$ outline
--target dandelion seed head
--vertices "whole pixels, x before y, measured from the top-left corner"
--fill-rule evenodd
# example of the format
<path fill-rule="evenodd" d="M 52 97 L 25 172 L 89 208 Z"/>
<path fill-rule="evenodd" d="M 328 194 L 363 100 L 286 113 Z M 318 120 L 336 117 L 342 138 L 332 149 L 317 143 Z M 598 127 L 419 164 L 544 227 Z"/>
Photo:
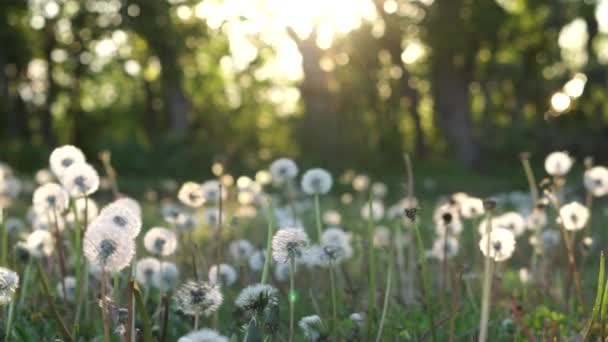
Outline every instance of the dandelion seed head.
<path fill-rule="evenodd" d="M 36 172 L 36 173 L 34 177 L 35 180 L 38 185 L 43 185 L 47 183 L 54 182 L 56 179 L 53 173 L 48 169 L 41 169 Z"/>
<path fill-rule="evenodd" d="M 330 191 L 333 184 L 333 179 L 330 173 L 326 170 L 319 168 L 312 168 L 314 169 L 307 170 L 302 177 L 301 184 L 302 189 L 306 194 L 313 195 L 322 195 L 326 194 Z"/>
<path fill-rule="evenodd" d="M 505 228 L 511 230 L 514 234 L 517 237 L 521 235 L 525 232 L 526 228 L 526 222 L 523 216 L 516 212 L 508 212 L 493 219 L 493 226 Z"/>
<path fill-rule="evenodd" d="M 566 175 L 569 171 L 573 163 L 573 159 L 565 152 L 557 151 L 558 152 L 553 152 L 546 157 L 544 165 L 547 173 L 552 176 L 562 176 Z"/>
<path fill-rule="evenodd" d="M 82 163 L 86 162 L 86 158 L 80 149 L 74 146 L 70 145 L 65 145 L 54 149 L 50 156 L 49 161 L 50 167 L 52 171 L 59 180 L 67 168 L 76 163 Z"/>
<path fill-rule="evenodd" d="M 160 287 L 161 291 L 170 291 L 176 287 L 179 280 L 180 275 L 179 270 L 176 264 L 172 262 L 164 261 L 160 263 Z"/>
<path fill-rule="evenodd" d="M 218 203 L 220 200 L 220 185 L 221 183 L 217 180 L 208 180 L 203 182 L 201 186 L 205 203 Z M 221 192 L 221 199 L 224 200 L 227 198 L 227 192 L 224 187 Z M 227 177 L 231 175 L 223 175 Z"/>
<path fill-rule="evenodd" d="M 177 289 L 175 297 L 176 304 L 178 309 L 185 314 L 191 316 L 200 315 L 209 316 L 215 312 L 221 305 L 223 301 L 223 296 L 218 287 L 204 282 L 188 281 Z"/>
<path fill-rule="evenodd" d="M 210 268 L 208 273 L 209 283 L 213 285 L 226 286 L 230 286 L 234 284 L 238 278 L 238 274 L 236 270 L 233 266 L 223 263 L 219 265 L 212 265 Z"/>
<path fill-rule="evenodd" d="M 263 269 L 265 261 L 265 256 L 264 251 L 260 250 L 253 252 L 251 256 L 249 258 L 248 263 L 250 268 L 255 271 L 260 271 Z"/>
<path fill-rule="evenodd" d="M 317 315 L 311 315 L 309 316 L 302 317 L 298 323 L 298 325 L 307 339 L 311 341 L 317 341 L 320 337 L 320 331 L 322 328 L 322 323 L 321 318 Z"/>
<path fill-rule="evenodd" d="M 484 255 L 484 256 L 492 258 L 497 262 L 505 261 L 511 257 L 514 251 L 516 243 L 514 233 L 506 228 L 496 227 L 488 234 L 483 234 L 478 246 Z M 488 250 L 488 238 L 489 240 L 489 249 Z"/>
<path fill-rule="evenodd" d="M 242 264 L 246 263 L 254 251 L 253 245 L 248 240 L 240 239 L 242 240 L 237 240 L 230 243 L 229 248 L 229 252 L 233 260 L 238 264 Z"/>
<path fill-rule="evenodd" d="M 526 268 L 521 268 L 519 271 L 519 278 L 522 284 L 526 284 L 530 282 L 531 278 L 531 276 L 530 271 Z"/>
<path fill-rule="evenodd" d="M 112 273 L 118 272 L 130 264 L 135 252 L 135 244 L 133 238 L 128 232 L 116 225 L 108 224 L 104 221 L 95 220 L 87 229 L 84 235 L 83 246 L 84 254 L 91 265 L 99 265 L 100 268 Z"/>
<path fill-rule="evenodd" d="M 215 207 L 209 207 L 211 208 L 206 208 L 204 212 L 204 220 L 208 226 L 215 228 L 217 228 L 220 222 L 220 212 L 219 208 Z M 222 215 L 222 222 L 225 222 L 225 218 L 223 212 Z"/>
<path fill-rule="evenodd" d="M 440 235 L 434 242 L 431 251 L 431 255 L 439 260 L 450 259 L 454 257 L 458 254 L 459 248 L 459 243 L 457 239 L 451 236 L 445 237 Z"/>
<path fill-rule="evenodd" d="M 14 217 L 7 217 L 4 222 L 5 228 L 8 232 L 10 234 L 15 234 L 21 231 L 25 228 L 25 223 L 21 219 Z M 1 215 L 0 217 L 0 221 L 2 219 Z"/>
<path fill-rule="evenodd" d="M 368 189 L 370 185 L 370 177 L 364 174 L 360 174 L 355 176 L 352 180 L 352 185 L 354 190 L 360 192 L 364 191 Z"/>
<path fill-rule="evenodd" d="M 73 226 L 80 222 L 85 222 L 85 213 L 87 222 L 92 222 L 99 214 L 99 208 L 96 201 L 90 198 L 81 197 L 76 199 L 73 201 L 76 212 L 76 216 L 74 214 L 73 210 L 68 211 L 65 216 L 67 223 Z M 76 217 L 78 221 L 77 223 Z"/>
<path fill-rule="evenodd" d="M 578 202 L 574 201 L 564 205 L 560 208 L 559 212 L 559 216 L 565 229 L 571 231 L 575 231 L 583 229 L 586 225 L 590 216 L 588 208 Z"/>
<path fill-rule="evenodd" d="M 274 260 L 279 263 L 286 263 L 290 261 L 291 258 L 296 259 L 300 258 L 309 242 L 308 236 L 303 229 L 295 228 L 287 228 L 277 231 L 272 240 L 272 248 Z"/>
<path fill-rule="evenodd" d="M 77 198 L 90 195 L 94 193 L 98 190 L 100 183 L 100 178 L 96 170 L 90 165 L 85 162 L 78 162 L 72 164 L 64 170 L 59 178 L 64 187 L 72 197 Z"/>
<path fill-rule="evenodd" d="M 177 239 L 175 233 L 165 228 L 161 227 L 154 227 L 147 231 L 144 237 L 144 245 L 146 249 L 149 252 L 156 255 L 168 256 L 174 253 L 177 247 Z"/>
<path fill-rule="evenodd" d="M 210 329 L 203 329 L 191 332 L 188 334 L 179 338 L 176 342 L 228 342 L 230 341 L 227 337 L 220 335 L 217 331 Z"/>
<path fill-rule="evenodd" d="M 381 220 L 384 216 L 385 210 L 384 206 L 382 202 L 378 200 L 371 200 L 371 218 L 373 221 L 377 221 Z M 370 219 L 370 202 L 366 202 L 361 208 L 360 214 L 363 219 L 368 220 Z"/>
<path fill-rule="evenodd" d="M 128 197 L 122 197 L 111 203 L 117 206 L 125 207 L 131 211 L 135 216 L 141 218 L 142 214 L 141 206 L 140 205 L 138 201 L 132 198 Z"/>
<path fill-rule="evenodd" d="M 269 306 L 277 306 L 279 293 L 277 289 L 270 285 L 257 283 L 253 285 L 248 286 L 241 291 L 235 301 L 235 305 L 240 309 L 254 314 L 262 312 Z"/>
<path fill-rule="evenodd" d="M 453 235 L 459 235 L 462 231 L 463 228 L 459 213 L 458 207 L 454 205 L 448 204 L 443 204 L 436 208 L 434 214 L 433 218 L 435 223 L 435 228 L 437 235 L 441 236 L 446 234 Z"/>
<path fill-rule="evenodd" d="M 274 266 L 274 276 L 276 280 L 280 282 L 284 282 L 288 280 L 290 275 L 292 271 L 290 266 L 289 263 L 276 263 Z M 294 274 L 297 273 L 297 263 L 296 265 L 296 269 L 294 270 Z"/>
<path fill-rule="evenodd" d="M 41 186 L 36 189 L 33 194 L 33 202 L 34 210 L 39 213 L 51 213 L 55 212 L 59 214 L 66 210 L 69 204 L 69 196 L 62 186 L 56 183 L 48 183 Z"/>
<path fill-rule="evenodd" d="M 105 225 L 112 225 L 124 231 L 133 238 L 139 235 L 142 225 L 141 217 L 131 210 L 129 206 L 125 205 L 125 202 L 120 199 L 109 204 L 102 209 L 98 216 L 94 221 L 103 221 Z"/>
<path fill-rule="evenodd" d="M 547 222 L 547 217 L 546 212 L 542 209 L 536 208 L 535 207 L 528 217 L 526 219 L 526 225 L 528 229 L 533 231 L 537 229 L 541 229 L 546 226 Z"/>
<path fill-rule="evenodd" d="M 275 184 L 279 185 L 283 184 L 288 181 L 294 179 L 297 175 L 299 170 L 296 164 L 293 160 L 286 158 L 281 158 L 272 162 L 269 169 L 272 176 L 272 180 Z"/>
<path fill-rule="evenodd" d="M 374 247 L 379 248 L 384 248 L 388 247 L 391 243 L 391 233 L 390 229 L 384 226 L 379 226 L 374 229 L 373 243 Z"/>
<path fill-rule="evenodd" d="M 484 210 L 483 201 L 479 198 L 467 196 L 466 198 L 461 201 L 459 206 L 460 208 L 460 215 L 466 219 L 470 219 L 479 217 L 484 214 Z"/>
<path fill-rule="evenodd" d="M 30 254 L 31 255 L 38 258 L 41 258 L 49 256 L 53 253 L 55 245 L 54 240 L 52 235 L 49 231 L 45 230 L 36 230 L 28 235 L 25 246 Z"/>
<path fill-rule="evenodd" d="M 53 232 L 57 229 L 61 232 L 65 229 L 66 223 L 62 216 L 55 216 L 54 214 L 46 213 L 35 213 L 34 211 L 34 215 L 32 219 L 32 226 L 34 230 L 45 230 Z"/>
<path fill-rule="evenodd" d="M 328 210 L 323 213 L 322 219 L 324 224 L 336 226 L 341 224 L 342 220 L 342 216 L 341 215 L 338 211 L 334 210 Z"/>
<path fill-rule="evenodd" d="M 19 286 L 19 277 L 17 273 L 9 269 L 0 266 L 0 306 L 5 305 L 11 302 L 17 289 Z"/>
<path fill-rule="evenodd" d="M 608 192 L 608 168 L 601 166 L 595 166 L 585 171 L 584 178 L 584 183 L 585 187 L 592 195 L 596 197 L 600 197 L 605 196 Z"/>
<path fill-rule="evenodd" d="M 184 204 L 188 206 L 193 208 L 197 208 L 203 205 L 205 201 L 203 190 L 201 184 L 193 182 L 185 182 L 181 187 L 178 193 L 178 199 Z"/>
<path fill-rule="evenodd" d="M 141 286 L 149 288 L 152 287 L 158 288 L 160 285 L 160 263 L 158 259 L 151 257 L 147 257 L 141 259 L 137 261 L 135 268 L 136 268 L 135 277 L 137 281 Z"/>
<path fill-rule="evenodd" d="M 56 289 L 58 296 L 68 302 L 73 303 L 75 298 L 76 288 L 76 278 L 72 276 L 68 276 L 63 279 L 63 281 L 58 283 Z M 63 286 L 65 286 L 65 296 L 64 298 Z"/>

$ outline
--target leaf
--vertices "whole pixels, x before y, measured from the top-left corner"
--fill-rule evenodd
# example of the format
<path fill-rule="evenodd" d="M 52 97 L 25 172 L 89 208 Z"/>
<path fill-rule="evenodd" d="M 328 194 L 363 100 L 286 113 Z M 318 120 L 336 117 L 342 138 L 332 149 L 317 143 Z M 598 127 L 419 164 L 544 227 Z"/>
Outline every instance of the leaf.
<path fill-rule="evenodd" d="M 151 331 L 149 318 L 145 308 L 145 305 L 143 300 L 141 291 L 138 286 L 137 282 L 134 282 L 134 286 L 133 290 L 135 294 L 136 303 L 137 307 L 137 311 L 141 316 L 143 323 L 143 338 L 144 342 L 153 342 L 152 332 Z"/>

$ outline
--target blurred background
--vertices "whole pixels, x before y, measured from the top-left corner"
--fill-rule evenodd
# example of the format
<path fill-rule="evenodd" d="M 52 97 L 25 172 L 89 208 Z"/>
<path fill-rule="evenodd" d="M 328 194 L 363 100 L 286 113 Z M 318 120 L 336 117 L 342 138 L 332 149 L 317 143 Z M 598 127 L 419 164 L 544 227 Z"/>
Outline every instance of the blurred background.
<path fill-rule="evenodd" d="M 33 171 L 46 165 L 48 153 L 57 145 L 73 143 L 90 155 L 109 149 L 118 171 L 132 175 L 171 175 L 179 178 L 208 173 L 211 162 L 220 160 L 235 169 L 250 170 L 265 166 L 276 156 L 290 156 L 306 164 L 342 170 L 349 167 L 367 170 L 401 172 L 403 151 L 414 155 L 417 160 L 447 164 L 466 170 L 481 170 L 516 162 L 520 151 L 530 151 L 539 158 L 551 150 L 565 149 L 580 157 L 594 154 L 601 163 L 608 138 L 607 96 L 608 30 L 608 0 L 198 0 L 1 0 L 0 13 L 0 158 L 21 171 Z"/>

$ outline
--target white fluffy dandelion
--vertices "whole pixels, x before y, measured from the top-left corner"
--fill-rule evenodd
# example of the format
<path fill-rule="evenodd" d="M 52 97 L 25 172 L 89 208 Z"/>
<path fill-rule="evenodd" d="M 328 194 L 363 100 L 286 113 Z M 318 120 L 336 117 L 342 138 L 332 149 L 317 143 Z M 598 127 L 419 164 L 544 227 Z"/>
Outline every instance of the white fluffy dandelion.
<path fill-rule="evenodd" d="M 202 315 L 209 316 L 218 310 L 223 301 L 223 296 L 218 287 L 204 282 L 188 281 L 177 289 L 175 299 L 178 310 L 187 315 L 194 316 Z"/>
<path fill-rule="evenodd" d="M 19 277 L 17 273 L 9 269 L 0 266 L 0 306 L 5 305 L 11 302 L 16 291 L 19 286 Z"/>
<path fill-rule="evenodd" d="M 331 189 L 333 182 L 331 174 L 326 170 L 319 168 L 314 168 L 305 172 L 302 177 L 301 184 L 302 190 L 306 193 L 310 195 L 323 195 L 328 193 Z"/>
<path fill-rule="evenodd" d="M 56 290 L 59 297 L 70 303 L 74 302 L 76 291 L 76 278 L 72 276 L 69 276 L 64 278 L 62 282 L 59 282 L 56 286 Z M 64 295 L 64 287 L 65 289 L 65 298 Z"/>
<path fill-rule="evenodd" d="M 435 240 L 431 251 L 431 255 L 436 258 L 440 260 L 444 260 L 445 258 L 450 259 L 458 254 L 459 248 L 459 243 L 457 239 L 451 236 L 446 237 L 440 237 Z"/>
<path fill-rule="evenodd" d="M 108 272 L 113 273 L 120 271 L 130 264 L 135 252 L 135 243 L 132 236 L 128 232 L 116 225 L 108 224 L 103 221 L 95 220 L 87 229 L 84 236 L 83 247 L 84 253 L 90 264 L 96 265 Z"/>
<path fill-rule="evenodd" d="M 34 210 L 39 213 L 55 213 L 59 214 L 67 209 L 69 202 L 69 196 L 62 186 L 56 183 L 48 183 L 41 186 L 36 189 L 33 194 L 33 200 Z"/>
<path fill-rule="evenodd" d="M 279 293 L 277 289 L 270 285 L 257 283 L 259 284 L 251 285 L 243 289 L 239 294 L 235 301 L 235 306 L 242 310 L 254 313 L 263 312 L 264 309 L 269 306 L 274 306 L 278 305 L 278 299 Z"/>
<path fill-rule="evenodd" d="M 179 338 L 176 342 L 230 342 L 229 338 L 219 334 L 217 331 L 210 329 L 203 329 L 191 332 L 186 335 Z"/>
<path fill-rule="evenodd" d="M 335 263 L 338 263 L 351 258 L 353 255 L 353 249 L 351 243 L 351 236 L 341 229 L 334 227 L 330 227 L 323 231 L 320 241 L 324 251 L 329 260 Z"/>
<path fill-rule="evenodd" d="M 497 217 L 492 220 L 493 226 L 505 228 L 511 230 L 514 234 L 517 237 L 521 235 L 525 232 L 526 228 L 526 222 L 523 216 L 516 212 L 508 212 Z"/>
<path fill-rule="evenodd" d="M 132 198 L 128 197 L 122 197 L 112 202 L 115 205 L 125 207 L 138 217 L 141 218 L 142 214 L 141 206 L 140 205 L 138 201 Z"/>
<path fill-rule="evenodd" d="M 588 192 L 590 192 L 593 196 L 598 197 L 605 196 L 608 192 L 608 168 L 601 166 L 595 166 L 585 171 L 584 178 L 584 184 Z"/>
<path fill-rule="evenodd" d="M 90 198 L 81 197 L 76 199 L 73 201 L 76 214 L 75 216 L 73 209 L 67 212 L 66 217 L 66 222 L 73 226 L 76 222 L 76 217 L 79 222 L 84 222 L 86 216 L 87 222 L 91 222 L 98 216 L 99 212 L 99 208 L 96 201 Z"/>
<path fill-rule="evenodd" d="M 242 264 L 246 263 L 254 251 L 254 246 L 247 240 L 242 239 L 240 240 L 232 241 L 229 245 L 229 252 L 232 259 L 238 264 Z"/>
<path fill-rule="evenodd" d="M 298 173 L 298 168 L 296 164 L 293 160 L 286 158 L 281 158 L 272 162 L 270 166 L 270 172 L 272 176 L 272 181 L 276 184 L 282 184 L 296 177 Z"/>
<path fill-rule="evenodd" d="M 205 200 L 201 184 L 193 182 L 185 182 L 181 187 L 178 193 L 178 199 L 184 204 L 190 207 L 194 208 L 198 208 L 204 204 Z"/>
<path fill-rule="evenodd" d="M 515 237 L 512 231 L 504 228 L 496 227 L 492 229 L 491 234 L 484 234 L 479 243 L 479 248 L 485 256 L 494 259 L 494 261 L 499 262 L 504 261 L 510 258 L 514 251 L 516 243 L 515 241 Z M 489 249 L 488 250 L 488 238 L 489 240 Z"/>
<path fill-rule="evenodd" d="M 180 275 L 179 270 L 176 264 L 172 262 L 164 261 L 160 263 L 160 287 L 161 291 L 165 292 L 174 289 L 177 285 Z"/>
<path fill-rule="evenodd" d="M 566 175 L 569 171 L 573 163 L 573 159 L 565 152 L 557 151 L 558 152 L 553 152 L 546 157 L 544 165 L 546 171 L 549 175 L 556 176 L 562 176 Z"/>
<path fill-rule="evenodd" d="M 382 202 L 378 200 L 372 200 L 371 205 L 371 216 L 373 221 L 377 221 L 381 220 L 384 216 L 385 210 L 384 206 Z M 368 220 L 370 217 L 370 203 L 368 202 L 361 207 L 360 213 L 363 219 Z"/>
<path fill-rule="evenodd" d="M 109 204 L 102 209 L 95 221 L 104 221 L 106 225 L 112 225 L 117 227 L 125 232 L 133 238 L 139 235 L 142 225 L 141 217 L 135 213 L 121 200 L 118 200 Z"/>
<path fill-rule="evenodd" d="M 574 202 L 569 203 L 562 206 L 559 211 L 559 216 L 565 229 L 572 231 L 576 231 L 584 228 L 589 220 L 590 214 L 588 208 L 578 202 L 574 201 Z"/>
<path fill-rule="evenodd" d="M 299 259 L 303 254 L 304 250 L 309 243 L 309 239 L 306 233 L 303 229 L 295 228 L 285 228 L 278 231 L 273 237 L 272 244 L 273 257 L 276 262 L 281 263 L 287 263 L 292 259 Z"/>
<path fill-rule="evenodd" d="M 219 202 L 220 198 L 223 200 L 227 198 L 227 192 L 224 188 L 221 192 L 221 198 L 220 195 L 220 182 L 217 180 L 208 180 L 204 182 L 201 185 L 203 196 L 205 203 L 215 203 Z"/>
<path fill-rule="evenodd" d="M 160 284 L 160 263 L 158 259 L 151 257 L 147 257 L 137 261 L 136 268 L 135 277 L 137 281 L 141 286 L 149 288 L 151 287 L 158 288 Z"/>
<path fill-rule="evenodd" d="M 462 231 L 463 228 L 458 209 L 457 207 L 449 204 L 444 204 L 436 208 L 433 217 L 435 224 L 435 228 L 437 235 L 442 236 L 446 234 L 451 235 L 459 235 Z"/>
<path fill-rule="evenodd" d="M 257 250 L 249 257 L 248 264 L 251 269 L 258 272 L 262 270 L 264 266 L 266 258 L 265 256 L 265 252 L 262 250 Z"/>
<path fill-rule="evenodd" d="M 459 204 L 460 210 L 460 214 L 463 218 L 468 219 L 476 218 L 484 214 L 483 200 L 479 198 L 467 196 L 466 198 L 462 200 Z"/>
<path fill-rule="evenodd" d="M 338 211 L 334 210 L 328 210 L 323 213 L 322 220 L 324 224 L 329 225 L 334 225 L 332 226 L 340 225 L 342 221 L 342 217 L 340 213 Z"/>
<path fill-rule="evenodd" d="M 223 263 L 219 265 L 212 265 L 209 270 L 208 275 L 209 283 L 214 285 L 225 286 L 230 286 L 234 284 L 238 278 L 238 274 L 236 270 L 233 266 Z"/>
<path fill-rule="evenodd" d="M 25 246 L 30 254 L 35 257 L 40 258 L 49 256 L 53 253 L 55 245 L 54 240 L 52 235 L 49 231 L 45 230 L 36 230 L 29 234 L 26 241 Z"/>
<path fill-rule="evenodd" d="M 144 245 L 146 249 L 151 253 L 157 255 L 167 256 L 173 254 L 177 247 L 177 239 L 175 233 L 165 228 L 161 227 L 153 227 L 145 234 L 144 239 Z"/>
<path fill-rule="evenodd" d="M 90 165 L 85 162 L 78 162 L 71 165 L 64 170 L 59 179 L 60 179 L 61 183 L 71 196 L 76 198 L 90 195 L 94 193 L 98 190 L 100 183 L 100 179 L 96 170 Z"/>
<path fill-rule="evenodd" d="M 304 335 L 308 341 L 317 341 L 320 337 L 320 331 L 322 328 L 322 323 L 321 318 L 317 315 L 306 316 L 301 318 L 298 324 Z"/>
<path fill-rule="evenodd" d="M 74 146 L 70 145 L 65 145 L 54 149 L 50 156 L 49 161 L 50 167 L 53 172 L 57 178 L 61 177 L 66 169 L 72 165 L 76 163 L 81 163 L 86 162 L 86 158 L 80 149 Z"/>

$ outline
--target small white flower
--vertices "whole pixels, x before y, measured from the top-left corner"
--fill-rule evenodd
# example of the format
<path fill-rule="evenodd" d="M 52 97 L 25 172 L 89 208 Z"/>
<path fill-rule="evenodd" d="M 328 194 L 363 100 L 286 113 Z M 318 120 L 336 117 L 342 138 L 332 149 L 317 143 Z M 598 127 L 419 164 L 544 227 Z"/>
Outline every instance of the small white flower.
<path fill-rule="evenodd" d="M 48 183 L 41 186 L 36 189 L 33 194 L 33 203 L 35 211 L 39 213 L 54 213 L 60 214 L 67 209 L 69 202 L 69 197 L 66 191 L 58 183 Z"/>
<path fill-rule="evenodd" d="M 583 229 L 587 223 L 590 215 L 589 210 L 583 205 L 575 201 L 564 205 L 560 209 L 559 216 L 565 229 L 572 231 Z"/>
<path fill-rule="evenodd" d="M 544 166 L 546 171 L 549 175 L 556 176 L 562 176 L 566 175 L 569 171 L 573 163 L 573 159 L 565 152 L 558 151 L 550 154 L 546 157 Z"/>
<path fill-rule="evenodd" d="M 211 266 L 208 273 L 209 283 L 213 285 L 227 286 L 231 286 L 237 281 L 238 275 L 235 269 L 230 265 L 222 263 L 219 267 L 219 273 L 218 270 L 218 265 L 213 265 Z"/>
<path fill-rule="evenodd" d="M 323 169 L 319 168 L 314 168 L 305 172 L 302 178 L 301 185 L 304 192 L 310 195 L 323 195 L 328 193 L 332 187 L 333 181 L 331 174 L 327 171 Z"/>
<path fill-rule="evenodd" d="M 80 149 L 74 146 L 70 145 L 65 145 L 54 149 L 50 156 L 49 161 L 50 167 L 53 172 L 57 178 L 61 178 L 61 177 L 66 169 L 73 164 L 86 162 L 86 158 Z"/>
<path fill-rule="evenodd" d="M 9 269 L 0 266 L 0 306 L 5 305 L 11 302 L 17 289 L 19 286 L 19 277 L 17 273 Z"/>
<path fill-rule="evenodd" d="M 526 224 L 525 220 L 522 215 L 516 212 L 508 212 L 504 214 L 497 217 L 493 219 L 493 225 L 496 227 L 500 227 L 508 229 L 512 231 L 515 235 L 517 237 L 521 235 L 525 232 L 526 228 Z"/>
<path fill-rule="evenodd" d="M 201 184 L 193 182 L 185 182 L 181 187 L 178 193 L 178 199 L 184 204 L 190 207 L 194 208 L 198 208 L 204 204 L 205 200 Z"/>
<path fill-rule="evenodd" d="M 492 229 L 491 234 L 484 234 L 479 243 L 479 247 L 484 256 L 492 258 L 497 262 L 500 262 L 509 259 L 513 253 L 516 245 L 515 238 L 513 232 L 504 228 L 496 227 Z M 489 240 L 489 249 L 488 250 L 488 238 Z"/>
<path fill-rule="evenodd" d="M 101 268 L 111 273 L 119 272 L 131 263 L 135 250 L 135 244 L 133 238 L 128 232 L 116 225 L 96 220 L 87 229 L 84 235 L 83 247 L 84 253 L 90 264 L 97 265 Z"/>
<path fill-rule="evenodd" d="M 371 205 L 372 220 L 377 221 L 381 220 L 384 216 L 384 206 L 382 202 L 378 200 L 372 200 Z M 368 202 L 361 207 L 361 209 L 360 213 L 363 219 L 368 220 L 370 217 L 370 203 Z"/>
<path fill-rule="evenodd" d="M 141 217 L 132 211 L 129 206 L 125 205 L 124 200 L 117 200 L 104 207 L 98 216 L 94 221 L 103 221 L 108 225 L 113 225 L 128 233 L 133 239 L 140 234 L 142 224 Z"/>
<path fill-rule="evenodd" d="M 175 296 L 176 305 L 178 309 L 185 314 L 191 316 L 200 315 L 209 316 L 218 310 L 223 301 L 223 296 L 218 287 L 204 282 L 188 281 L 177 289 Z"/>
<path fill-rule="evenodd" d="M 200 330 L 191 332 L 188 334 L 179 338 L 176 342 L 227 342 L 231 341 L 226 337 L 221 335 L 216 331 L 211 329 L 202 329 Z"/>
<path fill-rule="evenodd" d="M 284 183 L 295 178 L 298 173 L 298 168 L 296 164 L 293 160 L 286 158 L 281 158 L 272 162 L 269 169 L 272 176 L 272 180 L 275 184 L 279 185 Z"/>
<path fill-rule="evenodd" d="M 601 166 L 595 166 L 585 171 L 584 178 L 584 184 L 586 188 L 593 196 L 597 197 L 601 197 L 608 194 L 608 168 Z"/>
<path fill-rule="evenodd" d="M 298 325 L 302 331 L 308 342 L 309 341 L 317 341 L 320 337 L 320 330 L 322 327 L 322 323 L 321 318 L 317 315 L 304 316 L 299 322 Z"/>
<path fill-rule="evenodd" d="M 374 247 L 380 248 L 384 248 L 388 247 L 391 243 L 391 233 L 390 229 L 384 226 L 379 226 L 374 229 L 373 243 Z"/>
<path fill-rule="evenodd" d="M 272 240 L 272 248 L 274 260 L 279 263 L 288 263 L 292 258 L 296 259 L 300 258 L 309 242 L 308 236 L 304 230 L 297 228 L 286 228 L 277 231 Z"/>
<path fill-rule="evenodd" d="M 135 278 L 140 285 L 144 287 L 153 287 L 158 288 L 160 284 L 160 263 L 158 259 L 151 257 L 147 257 L 137 261 L 136 266 Z"/>
<path fill-rule="evenodd" d="M 71 165 L 64 170 L 59 179 L 66 190 L 69 192 L 70 196 L 77 198 L 79 197 L 88 196 L 94 193 L 98 190 L 100 183 L 100 179 L 96 170 L 90 165 L 85 162 L 78 162 Z"/>
<path fill-rule="evenodd" d="M 157 255 L 167 256 L 173 254 L 177 247 L 177 239 L 175 233 L 165 228 L 159 227 L 153 227 L 145 234 L 144 239 L 144 245 L 146 249 L 151 253 Z"/>
<path fill-rule="evenodd" d="M 53 253 L 55 245 L 54 240 L 52 235 L 49 231 L 45 230 L 36 230 L 28 235 L 25 245 L 29 253 L 33 256 L 39 258 L 50 256 Z"/>

